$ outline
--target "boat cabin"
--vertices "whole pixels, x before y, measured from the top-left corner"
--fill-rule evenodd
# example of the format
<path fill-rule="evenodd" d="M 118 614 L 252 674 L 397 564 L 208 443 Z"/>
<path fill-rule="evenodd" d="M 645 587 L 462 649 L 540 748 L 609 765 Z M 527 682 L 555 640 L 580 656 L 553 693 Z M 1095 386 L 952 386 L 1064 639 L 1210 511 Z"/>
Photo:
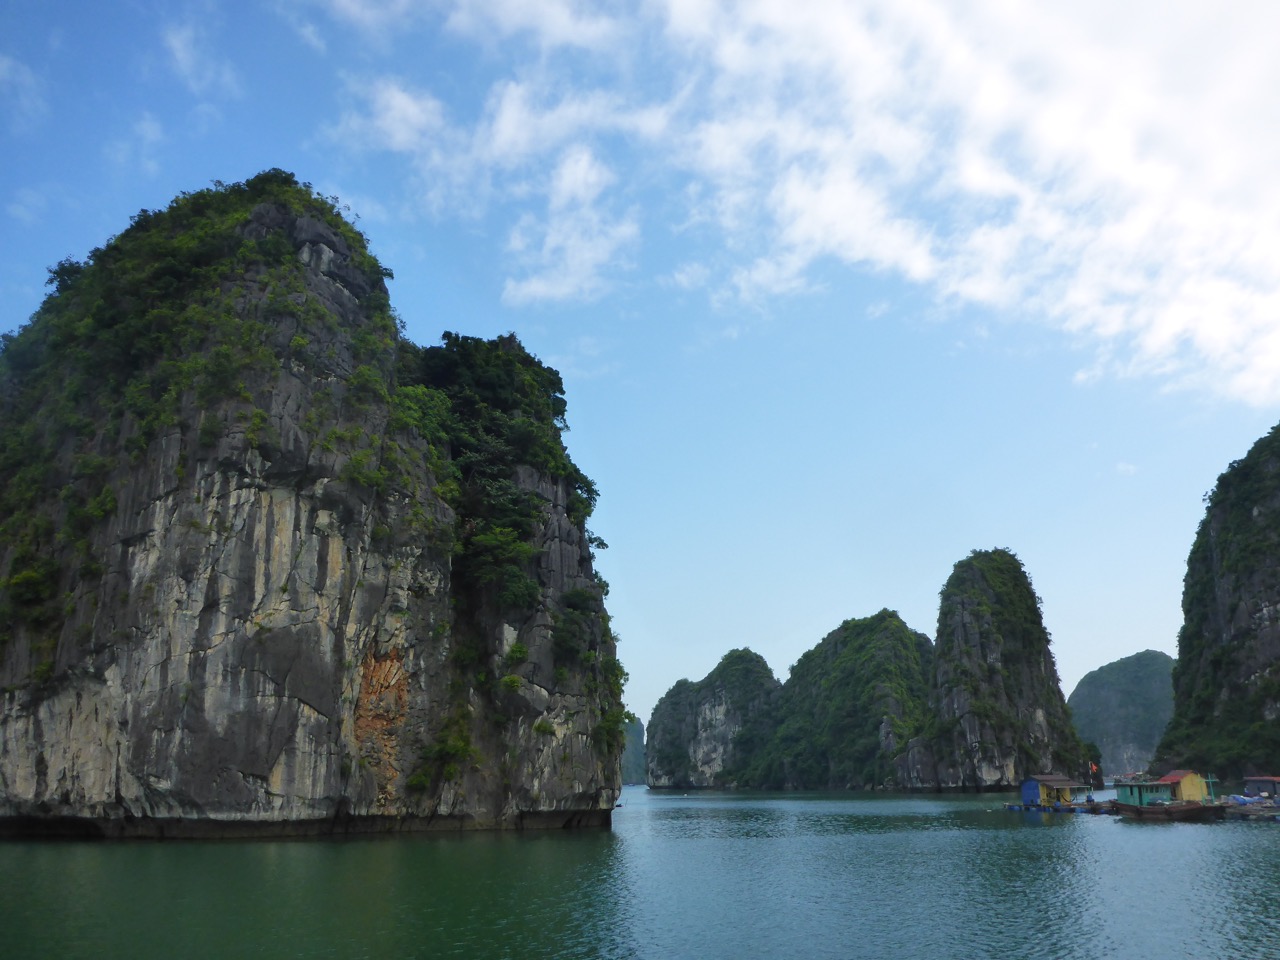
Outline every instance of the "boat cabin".
<path fill-rule="evenodd" d="M 1246 776 L 1244 790 L 1245 796 L 1271 798 L 1275 799 L 1280 792 L 1280 777 L 1270 776 Z"/>
<path fill-rule="evenodd" d="M 1172 784 L 1159 780 L 1139 779 L 1125 780 L 1117 779 L 1115 785 L 1117 803 L 1135 806 L 1144 806 L 1154 803 L 1169 803 L 1172 799 Z"/>
<path fill-rule="evenodd" d="M 1090 790 L 1088 786 L 1074 781 L 1067 777 L 1054 774 L 1041 774 L 1029 777 L 1021 782 L 1021 802 L 1026 805 L 1037 806 L 1051 806 L 1055 804 L 1085 803 Z"/>

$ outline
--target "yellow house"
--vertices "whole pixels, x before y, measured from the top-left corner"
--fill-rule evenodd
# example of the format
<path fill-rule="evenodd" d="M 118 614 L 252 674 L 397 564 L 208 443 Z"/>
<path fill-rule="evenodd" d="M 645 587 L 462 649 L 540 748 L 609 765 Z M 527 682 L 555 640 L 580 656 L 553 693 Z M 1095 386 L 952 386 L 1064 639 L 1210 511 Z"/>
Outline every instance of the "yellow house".
<path fill-rule="evenodd" d="M 1215 782 L 1213 777 L 1206 778 L 1193 771 L 1185 770 L 1174 770 L 1156 782 L 1170 785 L 1171 799 L 1175 801 L 1197 801 L 1202 802 L 1214 800 L 1213 791 L 1210 783 Z"/>

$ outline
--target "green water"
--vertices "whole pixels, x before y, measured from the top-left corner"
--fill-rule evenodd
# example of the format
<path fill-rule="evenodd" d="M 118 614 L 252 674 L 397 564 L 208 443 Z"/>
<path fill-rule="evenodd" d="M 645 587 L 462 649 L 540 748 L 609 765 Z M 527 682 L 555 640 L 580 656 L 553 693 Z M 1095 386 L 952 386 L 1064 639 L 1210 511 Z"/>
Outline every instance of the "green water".
<path fill-rule="evenodd" d="M 1280 956 L 1280 823 L 1155 824 L 1126 822 L 1104 816 L 1007 813 L 996 798 L 906 798 L 708 794 L 673 796 L 627 788 L 612 832 L 444 836 L 339 841 L 0 844 L 0 957 L 136 958 L 165 957 L 765 958 L 770 957 L 901 958 L 1267 957 Z"/>

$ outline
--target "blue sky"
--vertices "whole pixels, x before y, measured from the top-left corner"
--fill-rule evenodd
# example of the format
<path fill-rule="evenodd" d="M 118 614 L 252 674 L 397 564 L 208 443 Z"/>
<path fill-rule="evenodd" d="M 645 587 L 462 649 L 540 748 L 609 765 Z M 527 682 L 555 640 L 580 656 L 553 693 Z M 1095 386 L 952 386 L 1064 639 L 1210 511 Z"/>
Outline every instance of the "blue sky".
<path fill-rule="evenodd" d="M 1041 597 L 1065 693 L 1092 668 L 1148 648 L 1175 653 L 1186 556 L 1215 477 L 1280 419 L 1280 66 L 1273 54 L 1280 5 L 1239 3 L 1221 10 L 1187 2 L 973 3 L 776 0 L 577 3 L 572 0 L 267 0 L 257 3 L 8 0 L 0 11 L 0 329 L 17 329 L 40 303 L 47 266 L 102 244 L 140 209 L 164 207 L 175 194 L 282 166 L 349 205 L 379 259 L 395 272 L 391 297 L 415 342 L 434 343 L 445 329 L 487 337 L 511 331 L 566 380 L 570 453 L 602 491 L 591 528 L 611 545 L 599 559 L 630 680 L 626 699 L 643 720 L 676 679 L 703 677 L 731 647 L 763 653 L 778 675 L 843 620 L 895 608 L 913 628 L 934 635 L 938 593 L 954 563 L 976 548 L 1009 547 L 1021 557 Z"/>

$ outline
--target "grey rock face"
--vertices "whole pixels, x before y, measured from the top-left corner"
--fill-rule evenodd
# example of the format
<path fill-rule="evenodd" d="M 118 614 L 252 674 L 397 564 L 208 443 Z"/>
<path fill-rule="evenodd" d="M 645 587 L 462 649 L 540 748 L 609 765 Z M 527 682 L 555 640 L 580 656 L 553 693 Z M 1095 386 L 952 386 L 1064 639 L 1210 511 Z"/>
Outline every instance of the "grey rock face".
<path fill-rule="evenodd" d="M 1054 772 L 1080 776 L 1084 751 L 1070 723 L 1036 596 L 1017 558 L 1006 551 L 978 551 L 956 565 L 942 593 L 930 705 L 937 734 L 913 739 L 897 760 L 899 784 L 915 790 L 1012 790 L 1029 774 Z"/>
<path fill-rule="evenodd" d="M 1094 670 L 1082 678 L 1068 699 L 1075 725 L 1082 739 L 1096 744 L 1101 752 L 1102 769 L 1107 775 L 1144 771 L 1150 764 L 1173 711 L 1172 657 L 1161 652 L 1148 650 L 1122 659 Z"/>
<path fill-rule="evenodd" d="M 646 758 L 648 786 L 656 788 L 704 788 L 719 785 L 719 776 L 735 762 L 735 739 L 750 719 L 766 706 L 769 698 L 780 686 L 763 658 L 749 650 L 742 649 L 729 652 L 707 677 L 697 683 L 682 679 L 657 703 L 647 729 Z"/>
<path fill-rule="evenodd" d="M 589 669 L 556 671 L 551 636 L 557 597 L 596 581 L 583 531 L 568 518 L 566 485 L 523 469 L 516 481 L 543 503 L 536 541 L 537 612 L 513 619 L 493 608 L 459 625 L 452 602 L 452 509 L 437 495 L 430 471 L 418 465 L 381 491 L 364 486 L 346 468 L 356 456 L 387 454 L 387 409 L 355 404 L 344 378 L 354 369 L 351 334 L 365 322 L 369 294 L 386 295 L 382 280 L 356 270 L 345 240 L 324 223 L 263 204 L 244 228 L 248 237 L 282 230 L 297 249 L 303 285 L 292 320 L 279 320 L 270 345 L 280 359 L 275 372 L 247 384 L 248 399 L 204 409 L 188 395 L 175 425 L 110 476 L 118 506 L 91 534 L 93 554 L 104 559 L 100 578 L 67 581 L 66 618 L 55 636 L 43 641 L 22 627 L 0 651 L 0 818 L 91 817 L 109 834 L 203 833 L 216 823 L 228 835 L 268 827 L 278 832 L 607 824 L 620 789 L 618 763 L 594 738 L 604 706 Z M 267 287 L 249 278 L 237 296 L 241 311 L 264 313 Z M 453 732 L 467 744 L 434 767 L 423 760 Z M 425 441 L 402 439 L 404 460 L 425 463 Z M 613 640 L 596 625 L 593 642 L 600 657 L 613 657 Z M 454 654 L 461 644 L 478 651 L 479 663 L 462 671 Z M 51 650 L 48 676 L 32 681 L 41 650 Z M 528 652 L 518 663 L 508 656 L 517 643 Z"/>

